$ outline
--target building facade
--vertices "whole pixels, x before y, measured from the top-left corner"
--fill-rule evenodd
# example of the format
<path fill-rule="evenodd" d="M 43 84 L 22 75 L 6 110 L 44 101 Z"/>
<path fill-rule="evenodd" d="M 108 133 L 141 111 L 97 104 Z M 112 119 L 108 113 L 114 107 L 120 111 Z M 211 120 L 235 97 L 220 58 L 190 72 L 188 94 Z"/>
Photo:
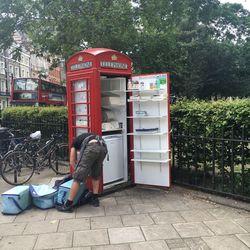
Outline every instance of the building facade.
<path fill-rule="evenodd" d="M 41 77 L 51 82 L 59 84 L 63 82 L 62 76 L 64 76 L 63 67 L 58 67 L 50 71 L 50 63 L 46 59 L 42 57 L 38 57 L 35 55 L 30 53 L 30 50 L 24 40 L 25 40 L 25 36 L 23 34 L 15 33 L 14 38 L 15 42 L 12 47 L 6 50 L 0 51 L 0 110 L 1 110 L 9 106 L 10 102 L 11 86 L 11 82 L 13 78 L 24 77 L 28 77 L 37 78 Z M 19 59 L 14 59 L 12 51 L 21 47 Z M 24 47 L 23 44 L 26 44 Z"/>

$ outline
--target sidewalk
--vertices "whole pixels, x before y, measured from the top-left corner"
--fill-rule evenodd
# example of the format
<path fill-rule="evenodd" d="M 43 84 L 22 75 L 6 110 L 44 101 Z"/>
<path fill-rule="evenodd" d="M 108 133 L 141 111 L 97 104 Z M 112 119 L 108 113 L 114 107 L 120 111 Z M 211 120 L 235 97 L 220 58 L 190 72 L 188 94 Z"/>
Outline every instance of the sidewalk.
<path fill-rule="evenodd" d="M 137 186 L 110 194 L 100 198 L 101 207 L 97 208 L 86 205 L 77 209 L 72 213 L 61 213 L 54 209 L 42 210 L 32 208 L 17 216 L 8 216 L 0 215 L 0 249 L 6 250 L 10 249 L 21 250 L 36 249 L 113 250 L 158 250 L 165 249 L 186 250 L 190 249 L 239 250 L 250 249 L 250 211 L 230 207 L 202 199 L 192 195 L 192 191 L 173 186 L 169 191 L 145 188 Z M 43 179 L 43 183 L 50 183 L 53 174 L 33 178 Z M 2 193 L 11 187 L 0 180 L 0 189 Z"/>

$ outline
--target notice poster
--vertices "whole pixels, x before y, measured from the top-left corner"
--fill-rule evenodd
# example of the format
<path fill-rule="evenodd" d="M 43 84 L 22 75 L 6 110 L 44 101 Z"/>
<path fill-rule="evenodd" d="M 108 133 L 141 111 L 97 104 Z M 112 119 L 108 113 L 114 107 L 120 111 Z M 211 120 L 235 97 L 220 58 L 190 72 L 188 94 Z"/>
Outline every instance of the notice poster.
<path fill-rule="evenodd" d="M 167 87 L 167 73 L 163 73 L 165 74 L 155 74 L 147 75 L 133 76 L 132 80 L 132 84 L 128 87 L 132 89 L 145 90 L 165 90 Z"/>

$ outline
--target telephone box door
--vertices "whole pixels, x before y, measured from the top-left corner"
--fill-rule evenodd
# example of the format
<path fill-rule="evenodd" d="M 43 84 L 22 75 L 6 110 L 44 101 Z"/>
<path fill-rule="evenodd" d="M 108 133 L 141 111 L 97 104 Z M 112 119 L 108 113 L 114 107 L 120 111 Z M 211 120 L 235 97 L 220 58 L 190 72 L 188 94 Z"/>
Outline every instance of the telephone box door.
<path fill-rule="evenodd" d="M 166 187 L 170 187 L 170 145 L 169 130 L 170 126 L 169 121 L 169 73 L 160 73 L 162 74 L 139 75 L 132 77 L 132 83 L 128 87 L 128 91 L 131 92 L 128 102 L 132 105 L 132 114 L 129 116 L 133 122 L 132 129 L 128 134 L 133 137 L 133 147 L 131 150 L 133 157 L 132 161 L 134 166 L 134 182 L 137 184 L 142 184 Z"/>

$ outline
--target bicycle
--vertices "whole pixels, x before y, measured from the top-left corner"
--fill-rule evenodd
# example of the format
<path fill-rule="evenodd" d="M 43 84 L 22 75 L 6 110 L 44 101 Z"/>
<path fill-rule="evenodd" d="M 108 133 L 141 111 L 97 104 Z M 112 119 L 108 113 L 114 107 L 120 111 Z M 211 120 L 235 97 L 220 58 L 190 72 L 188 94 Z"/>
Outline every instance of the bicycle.
<path fill-rule="evenodd" d="M 5 127 L 0 127 L 0 158 L 3 158 L 6 153 L 15 148 L 17 144 L 18 144 L 26 138 L 24 136 L 20 137 L 16 137 L 15 135 L 18 134 L 20 135 L 21 130 L 7 128 Z"/>
<path fill-rule="evenodd" d="M 58 139 L 63 135 L 52 135 L 51 138 L 42 145 L 40 140 L 34 139 L 26 139 L 21 143 L 17 145 L 13 150 L 9 152 L 2 158 L 2 162 L 1 173 L 2 177 L 8 184 L 15 185 L 20 185 L 25 183 L 29 181 L 35 172 L 38 173 L 43 169 L 47 167 L 51 168 L 56 174 L 69 174 L 69 149 L 68 144 L 64 143 L 58 143 Z"/>

